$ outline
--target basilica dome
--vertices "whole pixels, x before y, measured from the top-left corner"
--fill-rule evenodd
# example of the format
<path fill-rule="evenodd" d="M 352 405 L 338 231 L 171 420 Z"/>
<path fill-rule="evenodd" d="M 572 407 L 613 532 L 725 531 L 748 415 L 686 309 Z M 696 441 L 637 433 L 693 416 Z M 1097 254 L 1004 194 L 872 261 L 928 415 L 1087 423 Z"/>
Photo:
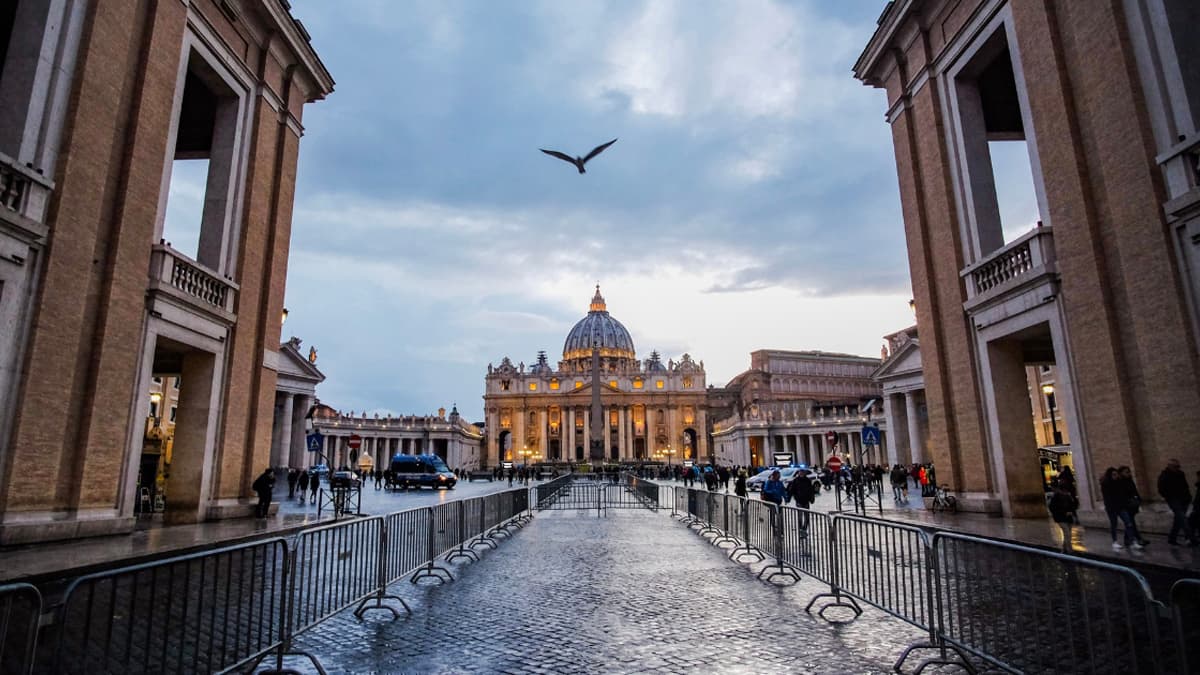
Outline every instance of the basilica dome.
<path fill-rule="evenodd" d="M 606 369 L 632 366 L 636 360 L 634 345 L 628 330 L 607 311 L 605 302 L 597 285 L 595 294 L 592 299 L 588 314 L 571 329 L 564 343 L 563 360 L 578 370 L 585 370 L 589 369 L 593 344 L 599 347 L 599 354 Z"/>

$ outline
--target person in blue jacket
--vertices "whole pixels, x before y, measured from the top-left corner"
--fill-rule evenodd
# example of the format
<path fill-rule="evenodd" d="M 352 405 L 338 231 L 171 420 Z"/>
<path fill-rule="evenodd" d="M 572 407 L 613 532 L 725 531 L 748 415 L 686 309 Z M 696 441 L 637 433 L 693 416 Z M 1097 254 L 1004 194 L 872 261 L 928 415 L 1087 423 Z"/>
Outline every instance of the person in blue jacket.
<path fill-rule="evenodd" d="M 764 484 L 762 490 L 762 500 L 778 505 L 782 505 L 785 495 L 785 489 L 780 479 L 780 472 L 776 470 L 770 474 L 768 479 Z"/>

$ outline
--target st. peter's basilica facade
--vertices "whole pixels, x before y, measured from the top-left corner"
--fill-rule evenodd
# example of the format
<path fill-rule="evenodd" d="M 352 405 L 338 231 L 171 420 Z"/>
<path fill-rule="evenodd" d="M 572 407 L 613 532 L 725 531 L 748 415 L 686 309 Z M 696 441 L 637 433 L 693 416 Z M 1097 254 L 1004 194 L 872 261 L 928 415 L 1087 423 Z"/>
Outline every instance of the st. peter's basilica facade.
<path fill-rule="evenodd" d="M 506 356 L 497 368 L 489 364 L 484 399 L 485 403 L 487 443 L 482 465 L 494 465 L 505 460 L 520 463 L 594 461 L 593 447 L 602 448 L 604 461 L 618 462 L 702 460 L 710 455 L 708 445 L 705 371 L 702 362 L 697 363 L 687 354 L 664 363 L 657 352 L 639 362 L 629 331 L 608 312 L 598 285 L 587 315 L 572 328 L 565 341 L 561 360 L 553 368 L 542 351 L 533 365 L 516 365 Z M 593 425 L 593 387 L 599 391 L 600 424 Z M 596 433 L 602 436 L 600 444 L 592 445 Z M 593 350 L 599 357 L 593 363 Z"/>

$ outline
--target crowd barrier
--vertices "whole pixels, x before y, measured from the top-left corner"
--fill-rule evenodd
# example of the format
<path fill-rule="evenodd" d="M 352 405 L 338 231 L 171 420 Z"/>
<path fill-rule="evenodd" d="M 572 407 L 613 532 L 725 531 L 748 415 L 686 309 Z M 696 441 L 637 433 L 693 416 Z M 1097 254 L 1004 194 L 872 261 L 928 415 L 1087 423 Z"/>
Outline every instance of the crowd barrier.
<path fill-rule="evenodd" d="M 453 577 L 437 561 L 466 557 L 476 561 L 476 545 L 495 545 L 494 536 L 523 524 L 529 517 L 530 490 L 523 488 L 381 516 L 351 519 L 301 530 L 292 541 L 274 538 L 81 576 L 70 583 L 38 643 L 38 627 L 44 610 L 37 588 L 26 584 L 0 585 L 0 673 L 209 672 L 255 668 L 266 659 L 273 660 L 274 672 L 283 672 L 284 656 L 304 657 L 324 673 L 316 656 L 291 649 L 297 636 L 356 604 L 357 617 L 372 609 L 384 609 L 400 616 L 392 600 L 411 613 L 403 599 L 387 593 L 388 586 L 406 577 L 436 576 L 442 582 Z"/>
<path fill-rule="evenodd" d="M 36 653 L 38 625 L 42 611 L 42 597 L 36 587 L 23 583 L 0 585 L 0 659 L 0 673 L 28 674 L 32 672 Z"/>
<path fill-rule="evenodd" d="M 863 612 L 859 603 L 870 605 L 921 630 L 925 637 L 906 646 L 894 666 L 899 673 L 916 653 L 924 657 L 913 669 L 952 664 L 974 673 L 979 666 L 1015 672 L 1168 673 L 1195 672 L 1200 658 L 1200 579 L 1178 581 L 1171 590 L 1170 607 L 1153 599 L 1148 583 L 1138 572 L 1123 566 L 982 538 L 946 532 L 929 533 L 912 525 L 847 514 L 826 514 L 729 495 L 677 486 L 673 501 L 673 515 L 718 544 L 737 541 L 735 561 L 752 551 L 768 562 L 758 576 L 772 582 L 781 575 L 797 579 L 801 573 L 828 585 L 830 590 L 813 596 L 808 611 L 822 602 L 818 614 L 830 621 L 852 620 Z M 853 617 L 825 617 L 831 606 L 851 609 Z"/>

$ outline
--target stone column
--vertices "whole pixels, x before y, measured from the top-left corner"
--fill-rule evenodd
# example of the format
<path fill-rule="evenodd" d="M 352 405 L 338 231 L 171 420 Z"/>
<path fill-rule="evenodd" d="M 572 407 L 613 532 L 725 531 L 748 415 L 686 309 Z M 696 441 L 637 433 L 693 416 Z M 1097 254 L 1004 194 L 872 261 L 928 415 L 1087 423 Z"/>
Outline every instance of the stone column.
<path fill-rule="evenodd" d="M 912 463 L 923 463 L 926 461 L 921 443 L 918 412 L 915 398 L 913 390 L 904 393 L 905 400 L 908 432 L 908 437 L 910 449 L 910 455 Z"/>
<path fill-rule="evenodd" d="M 565 459 L 569 460 L 573 458 L 575 443 L 575 411 L 573 407 L 569 407 L 565 411 L 562 439 L 562 453 L 560 459 Z"/>
<path fill-rule="evenodd" d="M 884 408 L 886 424 L 889 431 L 897 431 L 895 409 L 897 396 L 893 395 L 886 395 L 884 398 Z M 889 465 L 895 465 L 900 463 L 901 459 L 898 454 L 894 443 L 887 443 L 887 456 Z M 881 444 L 883 434 L 881 432 Z"/>
<path fill-rule="evenodd" d="M 289 466 L 300 467 L 305 466 L 305 458 L 307 454 L 306 433 L 304 426 L 305 417 L 311 405 L 311 397 L 297 394 L 294 398 L 291 431 Z"/>
<path fill-rule="evenodd" d="M 271 465 L 277 467 L 289 465 L 292 430 L 293 404 L 293 395 L 288 393 L 276 393 L 277 400 L 274 429 L 275 433 L 272 439 L 273 451 L 271 458 Z"/>
<path fill-rule="evenodd" d="M 538 411 L 539 429 L 538 450 L 542 458 L 546 458 L 548 454 L 548 409 L 544 407 Z"/>

